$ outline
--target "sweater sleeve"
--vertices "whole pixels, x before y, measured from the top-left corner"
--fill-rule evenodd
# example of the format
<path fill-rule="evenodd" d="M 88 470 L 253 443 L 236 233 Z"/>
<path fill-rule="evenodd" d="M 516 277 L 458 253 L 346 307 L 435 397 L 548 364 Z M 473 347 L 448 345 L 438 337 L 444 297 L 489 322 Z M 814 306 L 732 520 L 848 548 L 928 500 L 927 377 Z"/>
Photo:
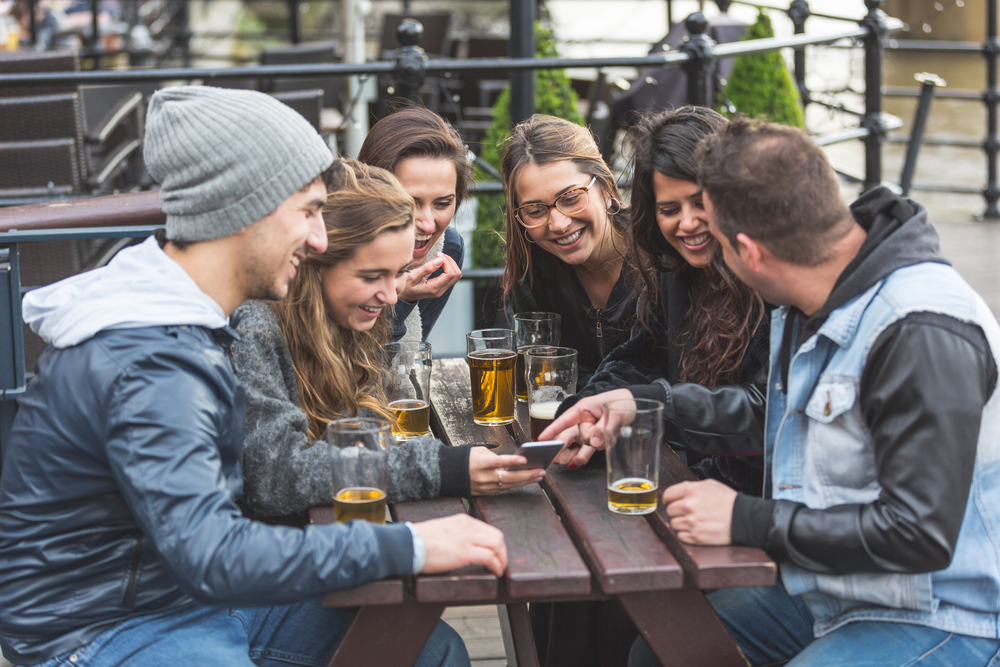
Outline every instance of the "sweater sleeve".
<path fill-rule="evenodd" d="M 311 442 L 307 433 L 308 423 L 305 413 L 300 409 L 291 357 L 272 309 L 265 303 L 249 302 L 240 308 L 237 319 L 240 339 L 231 346 L 230 354 L 234 369 L 246 391 L 246 419 L 243 457 L 244 495 L 241 503 L 258 516 L 283 516 L 299 513 L 312 506 L 331 505 L 333 500 L 330 450 L 323 441 Z"/>

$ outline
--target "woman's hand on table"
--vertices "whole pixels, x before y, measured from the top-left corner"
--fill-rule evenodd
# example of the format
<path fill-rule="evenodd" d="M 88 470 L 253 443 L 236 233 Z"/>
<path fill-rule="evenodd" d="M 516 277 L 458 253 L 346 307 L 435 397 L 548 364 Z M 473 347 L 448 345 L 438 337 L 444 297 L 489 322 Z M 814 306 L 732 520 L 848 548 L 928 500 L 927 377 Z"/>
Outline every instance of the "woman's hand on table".
<path fill-rule="evenodd" d="M 450 288 L 461 279 L 462 273 L 454 259 L 445 253 L 439 252 L 435 258 L 418 267 L 413 268 L 406 275 L 406 283 L 403 289 L 398 295 L 400 299 L 412 303 L 423 299 L 440 297 Z M 431 274 L 435 273 L 439 269 L 443 269 L 443 273 L 437 277 L 431 278 Z"/>
<path fill-rule="evenodd" d="M 509 470 L 508 467 L 522 465 L 527 462 L 523 456 L 513 455 L 497 455 L 485 447 L 475 446 L 470 449 L 469 464 L 470 483 L 472 495 L 485 495 L 512 488 L 538 482 L 544 477 L 545 473 L 543 469 L 517 470 Z"/>
<path fill-rule="evenodd" d="M 497 576 L 502 576 L 507 566 L 507 555 L 503 532 L 466 514 L 458 514 L 453 516 L 416 523 L 412 525 L 420 534 L 426 549 L 426 560 L 421 574 L 431 574 L 450 571 L 471 565 L 481 565 Z"/>
<path fill-rule="evenodd" d="M 554 462 L 573 468 L 581 466 L 588 462 L 596 450 L 604 448 L 606 422 L 604 404 L 611 401 L 634 398 L 629 390 L 621 388 L 581 399 L 545 429 L 539 436 L 539 440 L 560 440 L 565 443 L 562 451 L 557 456 Z"/>

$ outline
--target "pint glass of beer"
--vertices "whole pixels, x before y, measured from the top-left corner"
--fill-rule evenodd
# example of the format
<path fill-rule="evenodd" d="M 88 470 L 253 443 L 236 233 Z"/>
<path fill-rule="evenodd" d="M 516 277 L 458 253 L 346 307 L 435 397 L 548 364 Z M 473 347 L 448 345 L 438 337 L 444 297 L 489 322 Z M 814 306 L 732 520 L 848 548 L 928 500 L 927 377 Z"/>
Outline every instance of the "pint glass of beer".
<path fill-rule="evenodd" d="M 391 439 L 389 422 L 381 419 L 346 418 L 329 422 L 327 436 L 330 446 L 335 518 L 339 523 L 360 519 L 384 525 L 388 482 L 388 449 Z"/>
<path fill-rule="evenodd" d="M 571 348 L 550 346 L 535 346 L 526 350 L 525 356 L 530 428 L 532 440 L 538 440 L 540 434 L 553 419 L 560 403 L 568 397 L 576 393 L 578 371 L 577 366 L 577 351 Z"/>
<path fill-rule="evenodd" d="M 622 514 L 645 514 L 655 511 L 657 504 L 660 449 L 663 431 L 663 404 L 659 401 L 644 399 L 625 399 L 605 403 L 608 429 L 606 433 L 607 455 L 608 506 L 611 511 Z"/>
<path fill-rule="evenodd" d="M 389 409 L 393 412 L 395 421 L 392 425 L 392 432 L 397 441 L 404 441 L 430 434 L 429 419 L 429 388 L 432 365 L 432 354 L 431 345 L 426 342 L 395 342 L 382 345 L 386 356 L 387 380 L 386 391 Z"/>
<path fill-rule="evenodd" d="M 467 332 L 467 360 L 470 370 L 474 423 L 482 425 L 498 425 L 511 423 L 514 418 L 514 372 L 516 352 L 514 331 L 506 329 L 485 329 Z"/>
<path fill-rule="evenodd" d="M 552 346 L 559 346 L 561 331 L 561 315 L 556 313 L 536 311 L 524 311 L 516 314 L 514 318 L 514 328 L 518 354 L 515 370 L 515 394 L 518 402 L 527 402 L 527 389 L 525 381 L 525 351 L 535 345 Z"/>

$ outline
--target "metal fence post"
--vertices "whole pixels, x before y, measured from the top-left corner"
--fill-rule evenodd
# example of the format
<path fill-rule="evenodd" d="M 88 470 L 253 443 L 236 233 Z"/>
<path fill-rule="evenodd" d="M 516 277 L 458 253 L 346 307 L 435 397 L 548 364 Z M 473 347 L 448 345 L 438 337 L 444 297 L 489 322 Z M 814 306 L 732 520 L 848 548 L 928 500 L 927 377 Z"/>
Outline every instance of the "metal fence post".
<path fill-rule="evenodd" d="M 795 48 L 794 55 L 794 73 L 802 107 L 804 108 L 811 102 L 810 93 L 806 84 L 806 69 L 805 46 Z M 807 0 L 793 0 L 787 13 L 794 26 L 794 34 L 805 34 L 806 21 L 810 14 L 810 9 Z"/>
<path fill-rule="evenodd" d="M 293 44 L 299 44 L 301 40 L 301 35 L 300 0 L 288 0 L 290 42 Z"/>
<path fill-rule="evenodd" d="M 535 36 L 534 29 L 536 0 L 510 0 L 510 24 L 511 28 L 510 58 L 535 58 Z M 535 111 L 535 70 L 516 70 L 509 73 L 511 91 L 510 98 L 510 117 L 512 126 L 530 117 Z"/>
<path fill-rule="evenodd" d="M 691 59 L 684 64 L 687 80 L 687 104 L 711 107 L 714 106 L 711 97 L 710 81 L 714 63 L 713 49 L 716 43 L 705 33 L 708 27 L 708 20 L 702 12 L 694 12 L 685 19 L 685 26 L 689 35 L 681 45 L 680 50 L 689 55 Z"/>
<path fill-rule="evenodd" d="M 983 53 L 986 60 L 986 88 L 983 99 L 987 112 L 987 135 L 983 145 L 987 160 L 987 185 L 983 193 L 986 203 L 986 209 L 983 214 L 984 219 L 1000 220 L 1000 210 L 997 203 L 1000 198 L 1000 187 L 998 187 L 997 160 L 1000 143 L 997 136 L 997 107 L 1000 96 L 998 89 L 998 55 L 1000 55 L 1000 44 L 997 33 L 997 0 L 987 0 L 986 5 L 987 37 L 983 47 Z"/>
<path fill-rule="evenodd" d="M 420 102 L 420 92 L 425 76 L 427 56 L 423 49 L 418 45 L 423 35 L 423 25 L 415 19 L 404 19 L 397 28 L 397 37 L 400 47 L 396 53 L 395 71 L 396 95 L 414 101 Z"/>
<path fill-rule="evenodd" d="M 882 181 L 881 147 L 886 131 L 883 121 L 882 76 L 883 37 L 886 33 L 885 15 L 881 8 L 884 0 L 864 0 L 869 12 L 860 24 L 869 31 L 863 39 L 865 54 L 865 113 L 860 124 L 868 130 L 868 135 L 864 138 L 866 157 L 866 169 L 863 190 L 867 191 L 880 185 Z"/>
<path fill-rule="evenodd" d="M 920 96 L 914 118 L 904 160 L 904 164 L 900 179 L 901 194 L 907 197 L 911 188 L 919 152 L 923 139 L 932 101 L 935 94 L 936 87 L 946 85 L 943 79 L 931 73 L 920 73 L 914 77 L 921 85 Z"/>

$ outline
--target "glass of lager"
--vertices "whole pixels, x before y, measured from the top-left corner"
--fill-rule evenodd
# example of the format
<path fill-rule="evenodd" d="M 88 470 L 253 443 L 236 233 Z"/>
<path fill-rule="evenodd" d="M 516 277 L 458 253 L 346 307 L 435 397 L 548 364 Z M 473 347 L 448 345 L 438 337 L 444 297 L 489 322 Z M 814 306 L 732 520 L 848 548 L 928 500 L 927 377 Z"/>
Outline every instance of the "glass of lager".
<path fill-rule="evenodd" d="M 395 421 L 392 425 L 392 433 L 399 442 L 430 434 L 429 419 L 429 388 L 432 365 L 432 346 L 426 342 L 394 342 L 382 345 L 386 355 L 388 408 L 394 413 Z"/>
<path fill-rule="evenodd" d="M 526 350 L 525 356 L 530 430 L 532 440 L 538 440 L 540 434 L 552 421 L 560 403 L 568 397 L 576 393 L 578 375 L 577 362 L 577 351 L 571 348 L 548 346 L 535 346 Z"/>
<path fill-rule="evenodd" d="M 327 435 L 332 457 L 331 463 L 335 518 L 339 523 L 360 519 L 384 525 L 388 482 L 388 450 L 391 440 L 390 424 L 381 419 L 347 418 L 332 421 L 328 424 Z"/>
<path fill-rule="evenodd" d="M 514 372 L 516 352 L 514 331 L 506 329 L 485 329 L 467 332 L 467 361 L 469 365 L 472 397 L 473 419 L 477 425 L 499 425 L 511 423 L 514 418 L 515 399 L 514 394 Z"/>
<path fill-rule="evenodd" d="M 658 473 L 663 426 L 663 404 L 659 401 L 644 399 L 626 399 L 605 403 L 607 429 L 605 441 L 607 445 L 606 457 L 607 465 L 608 505 L 611 511 L 622 514 L 646 514 L 654 511 L 657 505 L 658 485 Z"/>
<path fill-rule="evenodd" d="M 527 402 L 527 389 L 525 381 L 526 361 L 524 354 L 526 350 L 535 345 L 554 346 L 559 345 L 561 333 L 561 315 L 556 313 L 536 311 L 527 311 L 517 313 L 514 318 L 514 329 L 518 354 L 515 370 L 515 394 L 518 402 Z"/>

